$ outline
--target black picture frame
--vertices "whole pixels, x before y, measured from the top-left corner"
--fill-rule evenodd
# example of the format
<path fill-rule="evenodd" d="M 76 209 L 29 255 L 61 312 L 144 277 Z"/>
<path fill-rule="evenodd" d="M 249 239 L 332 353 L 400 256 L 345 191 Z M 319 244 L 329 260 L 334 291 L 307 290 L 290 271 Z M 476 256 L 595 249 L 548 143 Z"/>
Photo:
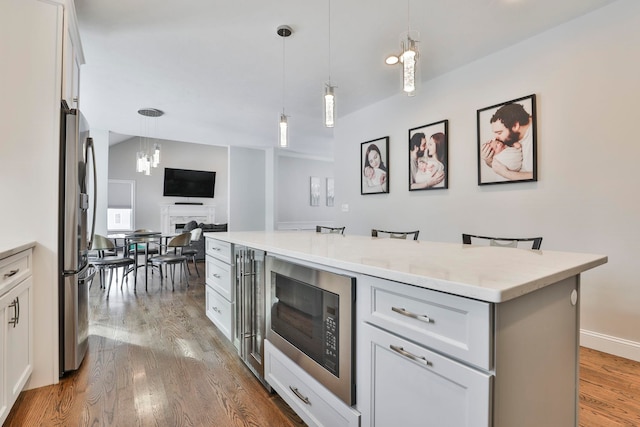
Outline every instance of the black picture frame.
<path fill-rule="evenodd" d="M 535 93 L 527 96 L 508 101 L 478 110 L 477 115 L 478 185 L 487 185 L 537 181 L 537 141 L 536 98 Z M 529 119 L 525 122 L 527 114 Z"/>
<path fill-rule="evenodd" d="M 410 129 L 408 133 L 408 144 L 409 179 L 408 183 L 409 191 L 448 189 L 448 121 L 447 119 Z"/>
<path fill-rule="evenodd" d="M 361 143 L 361 166 L 360 170 L 361 184 L 361 195 L 389 193 L 389 136 L 380 138 Z M 369 156 L 375 162 L 375 157 L 379 158 L 379 164 L 377 165 L 370 163 Z"/>

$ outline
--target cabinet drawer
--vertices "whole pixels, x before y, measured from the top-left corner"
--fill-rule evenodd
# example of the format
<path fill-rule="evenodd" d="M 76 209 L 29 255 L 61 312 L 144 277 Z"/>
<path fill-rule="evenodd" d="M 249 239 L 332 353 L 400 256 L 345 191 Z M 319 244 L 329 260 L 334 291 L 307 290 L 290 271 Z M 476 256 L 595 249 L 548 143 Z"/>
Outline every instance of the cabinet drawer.
<path fill-rule="evenodd" d="M 231 265 L 232 261 L 232 251 L 231 244 L 227 242 L 222 241 L 207 237 L 206 240 L 206 254 L 214 257 Z"/>
<path fill-rule="evenodd" d="M 488 303 L 368 276 L 364 276 L 358 288 L 358 292 L 363 320 L 416 342 L 487 370 L 491 369 L 493 363 L 490 344 L 492 340 L 492 305 Z"/>
<path fill-rule="evenodd" d="M 359 356 L 370 379 L 362 394 L 366 396 L 361 407 L 363 427 L 382 426 L 427 426 L 450 427 L 487 427 L 491 425 L 491 402 L 492 376 L 417 345 L 371 325 L 364 324 L 361 331 L 364 353 Z"/>
<path fill-rule="evenodd" d="M 31 274 L 31 257 L 32 251 L 29 249 L 6 258 L 0 261 L 0 295 L 1 295 L 8 291 L 18 283 Z"/>
<path fill-rule="evenodd" d="M 234 302 L 234 277 L 232 271 L 232 266 L 212 256 L 208 255 L 206 257 L 206 283 L 222 295 L 229 301 Z"/>
<path fill-rule="evenodd" d="M 214 289 L 207 285 L 206 288 L 206 312 L 207 316 L 223 333 L 230 341 L 232 338 L 232 316 L 233 318 L 232 304 L 221 295 L 214 290 Z"/>
<path fill-rule="evenodd" d="M 344 427 L 359 427 L 360 413 L 346 405 L 338 398 L 327 390 L 275 347 L 267 340 L 265 340 L 265 379 L 269 384 L 309 426 Z"/>

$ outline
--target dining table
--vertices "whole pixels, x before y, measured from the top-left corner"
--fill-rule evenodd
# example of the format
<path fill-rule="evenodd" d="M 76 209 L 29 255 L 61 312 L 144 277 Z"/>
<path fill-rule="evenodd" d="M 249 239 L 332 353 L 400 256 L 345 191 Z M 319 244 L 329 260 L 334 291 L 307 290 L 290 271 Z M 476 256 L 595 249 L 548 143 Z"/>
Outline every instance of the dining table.
<path fill-rule="evenodd" d="M 132 267 L 137 275 L 138 268 L 144 267 L 145 271 L 145 291 L 148 291 L 148 262 L 151 245 L 158 245 L 158 253 L 160 253 L 162 234 L 161 232 L 148 230 L 136 231 L 124 234 L 125 252 L 126 255 L 130 255 L 133 250 L 134 260 L 134 266 Z M 144 254 L 144 263 L 140 264 L 138 260 L 140 254 Z M 134 291 L 136 290 L 134 285 Z"/>

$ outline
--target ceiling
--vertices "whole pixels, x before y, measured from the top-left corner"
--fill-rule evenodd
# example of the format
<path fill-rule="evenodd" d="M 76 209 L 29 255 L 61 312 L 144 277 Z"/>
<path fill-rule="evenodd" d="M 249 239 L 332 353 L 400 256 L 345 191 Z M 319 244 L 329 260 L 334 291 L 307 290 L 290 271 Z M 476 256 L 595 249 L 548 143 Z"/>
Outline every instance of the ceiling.
<path fill-rule="evenodd" d="M 393 0 L 235 0 L 185 0 L 178 2 L 166 0 L 75 0 L 85 60 L 81 73 L 80 102 L 92 128 L 112 131 L 111 142 L 119 142 L 135 135 L 216 145 L 235 145 L 251 147 L 271 147 L 276 145 L 278 118 L 283 109 L 290 118 L 290 149 L 297 152 L 331 156 L 333 131 L 322 125 L 322 87 L 329 78 L 338 86 L 336 93 L 338 119 L 365 106 L 400 93 L 400 68 L 383 63 L 386 56 L 399 51 L 401 33 L 409 28 L 420 32 L 420 79 L 426 81 L 610 3 L 615 0 L 412 0 L 408 2 Z M 162 109 L 166 115 L 155 119 L 151 127 L 136 111 L 147 107 Z M 275 31 L 282 23 L 292 26 L 293 36 L 283 40 Z"/>

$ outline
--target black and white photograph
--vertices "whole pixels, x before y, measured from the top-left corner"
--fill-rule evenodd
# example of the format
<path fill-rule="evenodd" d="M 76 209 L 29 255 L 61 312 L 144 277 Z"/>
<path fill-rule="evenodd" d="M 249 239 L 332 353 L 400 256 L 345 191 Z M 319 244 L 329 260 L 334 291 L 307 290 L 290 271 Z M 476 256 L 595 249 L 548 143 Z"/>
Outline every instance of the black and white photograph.
<path fill-rule="evenodd" d="M 389 136 L 365 142 L 361 144 L 361 194 L 366 194 L 389 193 L 389 173 L 388 166 Z"/>
<path fill-rule="evenodd" d="M 537 181 L 537 163 L 535 94 L 527 96 L 482 109 L 477 112 L 478 150 L 478 185 L 496 184 L 529 181 Z"/>
<path fill-rule="evenodd" d="M 430 124 L 410 129 L 409 130 L 409 191 L 419 190 L 442 189 L 448 188 L 448 120 L 444 120 Z"/>

